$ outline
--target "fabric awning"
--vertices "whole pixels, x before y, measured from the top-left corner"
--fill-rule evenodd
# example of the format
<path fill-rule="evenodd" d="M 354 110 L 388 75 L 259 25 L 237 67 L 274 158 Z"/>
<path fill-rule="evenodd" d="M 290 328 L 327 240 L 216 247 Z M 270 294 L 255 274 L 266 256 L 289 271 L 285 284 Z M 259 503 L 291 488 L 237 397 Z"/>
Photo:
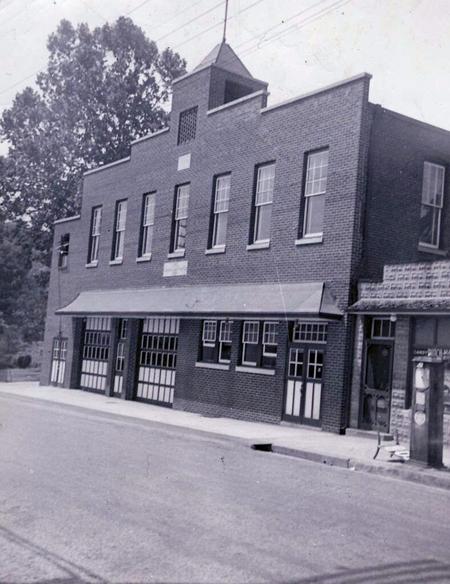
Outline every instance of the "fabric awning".
<path fill-rule="evenodd" d="M 343 312 L 337 307 L 335 300 L 323 282 L 312 283 L 215 285 L 133 289 L 83 291 L 68 305 L 57 310 L 55 314 L 68 315 L 105 315 L 156 316 L 160 315 L 197 318 L 205 316 L 231 316 L 267 315 L 293 317 L 308 316 L 331 318 L 340 318 Z"/>

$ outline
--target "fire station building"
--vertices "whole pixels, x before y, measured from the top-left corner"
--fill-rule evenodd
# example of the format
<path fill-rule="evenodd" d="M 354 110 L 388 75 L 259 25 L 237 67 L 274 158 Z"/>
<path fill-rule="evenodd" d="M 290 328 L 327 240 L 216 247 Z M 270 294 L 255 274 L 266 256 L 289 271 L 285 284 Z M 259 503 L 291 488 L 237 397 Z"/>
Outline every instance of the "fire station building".
<path fill-rule="evenodd" d="M 133 142 L 129 157 L 85 173 L 80 215 L 56 221 L 41 384 L 50 383 L 205 414 L 279 423 L 283 420 L 342 433 L 348 427 L 408 432 L 410 399 L 410 363 L 413 356 L 431 348 L 450 352 L 450 195 L 449 191 L 450 133 L 385 109 L 368 101 L 370 75 L 365 73 L 279 104 L 268 105 L 267 83 L 254 78 L 227 43 L 220 43 L 193 71 L 174 81 L 170 126 Z"/>

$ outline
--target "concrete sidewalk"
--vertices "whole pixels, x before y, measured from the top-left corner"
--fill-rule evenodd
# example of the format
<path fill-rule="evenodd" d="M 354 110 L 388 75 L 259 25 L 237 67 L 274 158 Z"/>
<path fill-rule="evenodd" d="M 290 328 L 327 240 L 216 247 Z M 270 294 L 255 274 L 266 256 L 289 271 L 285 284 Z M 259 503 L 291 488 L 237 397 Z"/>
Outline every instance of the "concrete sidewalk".
<path fill-rule="evenodd" d="M 270 445 L 271 451 L 322 463 L 356 470 L 381 474 L 443 488 L 450 489 L 450 472 L 446 470 L 438 470 L 418 467 L 410 463 L 403 463 L 389 460 L 389 454 L 381 451 L 376 461 L 372 459 L 376 449 L 376 438 L 354 435 L 341 436 L 324 432 L 320 430 L 298 426 L 276 425 L 223 418 L 212 418 L 193 413 L 184 412 L 137 402 L 111 398 L 79 390 L 71 390 L 46 386 L 40 386 L 36 383 L 24 382 L 0 383 L 0 393 L 41 400 L 143 420 L 214 434 L 238 440 L 251 446 L 258 445 Z M 450 468 L 450 448 L 444 448 L 444 464 Z M 410 447 L 405 443 L 406 450 Z"/>

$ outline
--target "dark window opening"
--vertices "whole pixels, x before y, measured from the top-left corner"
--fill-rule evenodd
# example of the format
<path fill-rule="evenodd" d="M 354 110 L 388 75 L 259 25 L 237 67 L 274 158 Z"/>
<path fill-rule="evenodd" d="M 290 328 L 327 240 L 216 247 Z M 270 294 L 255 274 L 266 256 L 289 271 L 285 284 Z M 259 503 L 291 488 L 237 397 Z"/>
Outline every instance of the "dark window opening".
<path fill-rule="evenodd" d="M 70 234 L 65 234 L 61 236 L 59 247 L 58 263 L 58 267 L 61 269 L 67 268 L 68 264 L 68 260 L 70 240 Z"/>
<path fill-rule="evenodd" d="M 250 94 L 256 91 L 250 87 L 234 82 L 230 81 L 226 81 L 225 83 L 224 104 L 235 100 Z"/>
<path fill-rule="evenodd" d="M 179 119 L 178 134 L 178 145 L 186 143 L 191 141 L 195 139 L 196 135 L 197 116 L 198 108 L 196 105 L 195 107 L 191 108 L 180 113 Z"/>

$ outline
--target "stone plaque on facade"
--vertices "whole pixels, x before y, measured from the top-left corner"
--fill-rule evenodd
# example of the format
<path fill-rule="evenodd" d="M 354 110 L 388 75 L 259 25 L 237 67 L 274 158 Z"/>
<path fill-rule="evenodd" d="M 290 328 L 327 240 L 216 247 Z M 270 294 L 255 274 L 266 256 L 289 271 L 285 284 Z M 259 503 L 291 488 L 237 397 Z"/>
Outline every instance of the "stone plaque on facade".
<path fill-rule="evenodd" d="M 186 275 L 187 273 L 188 261 L 175 261 L 177 262 L 171 261 L 173 262 L 165 262 L 163 270 L 163 277 L 180 276 Z"/>

